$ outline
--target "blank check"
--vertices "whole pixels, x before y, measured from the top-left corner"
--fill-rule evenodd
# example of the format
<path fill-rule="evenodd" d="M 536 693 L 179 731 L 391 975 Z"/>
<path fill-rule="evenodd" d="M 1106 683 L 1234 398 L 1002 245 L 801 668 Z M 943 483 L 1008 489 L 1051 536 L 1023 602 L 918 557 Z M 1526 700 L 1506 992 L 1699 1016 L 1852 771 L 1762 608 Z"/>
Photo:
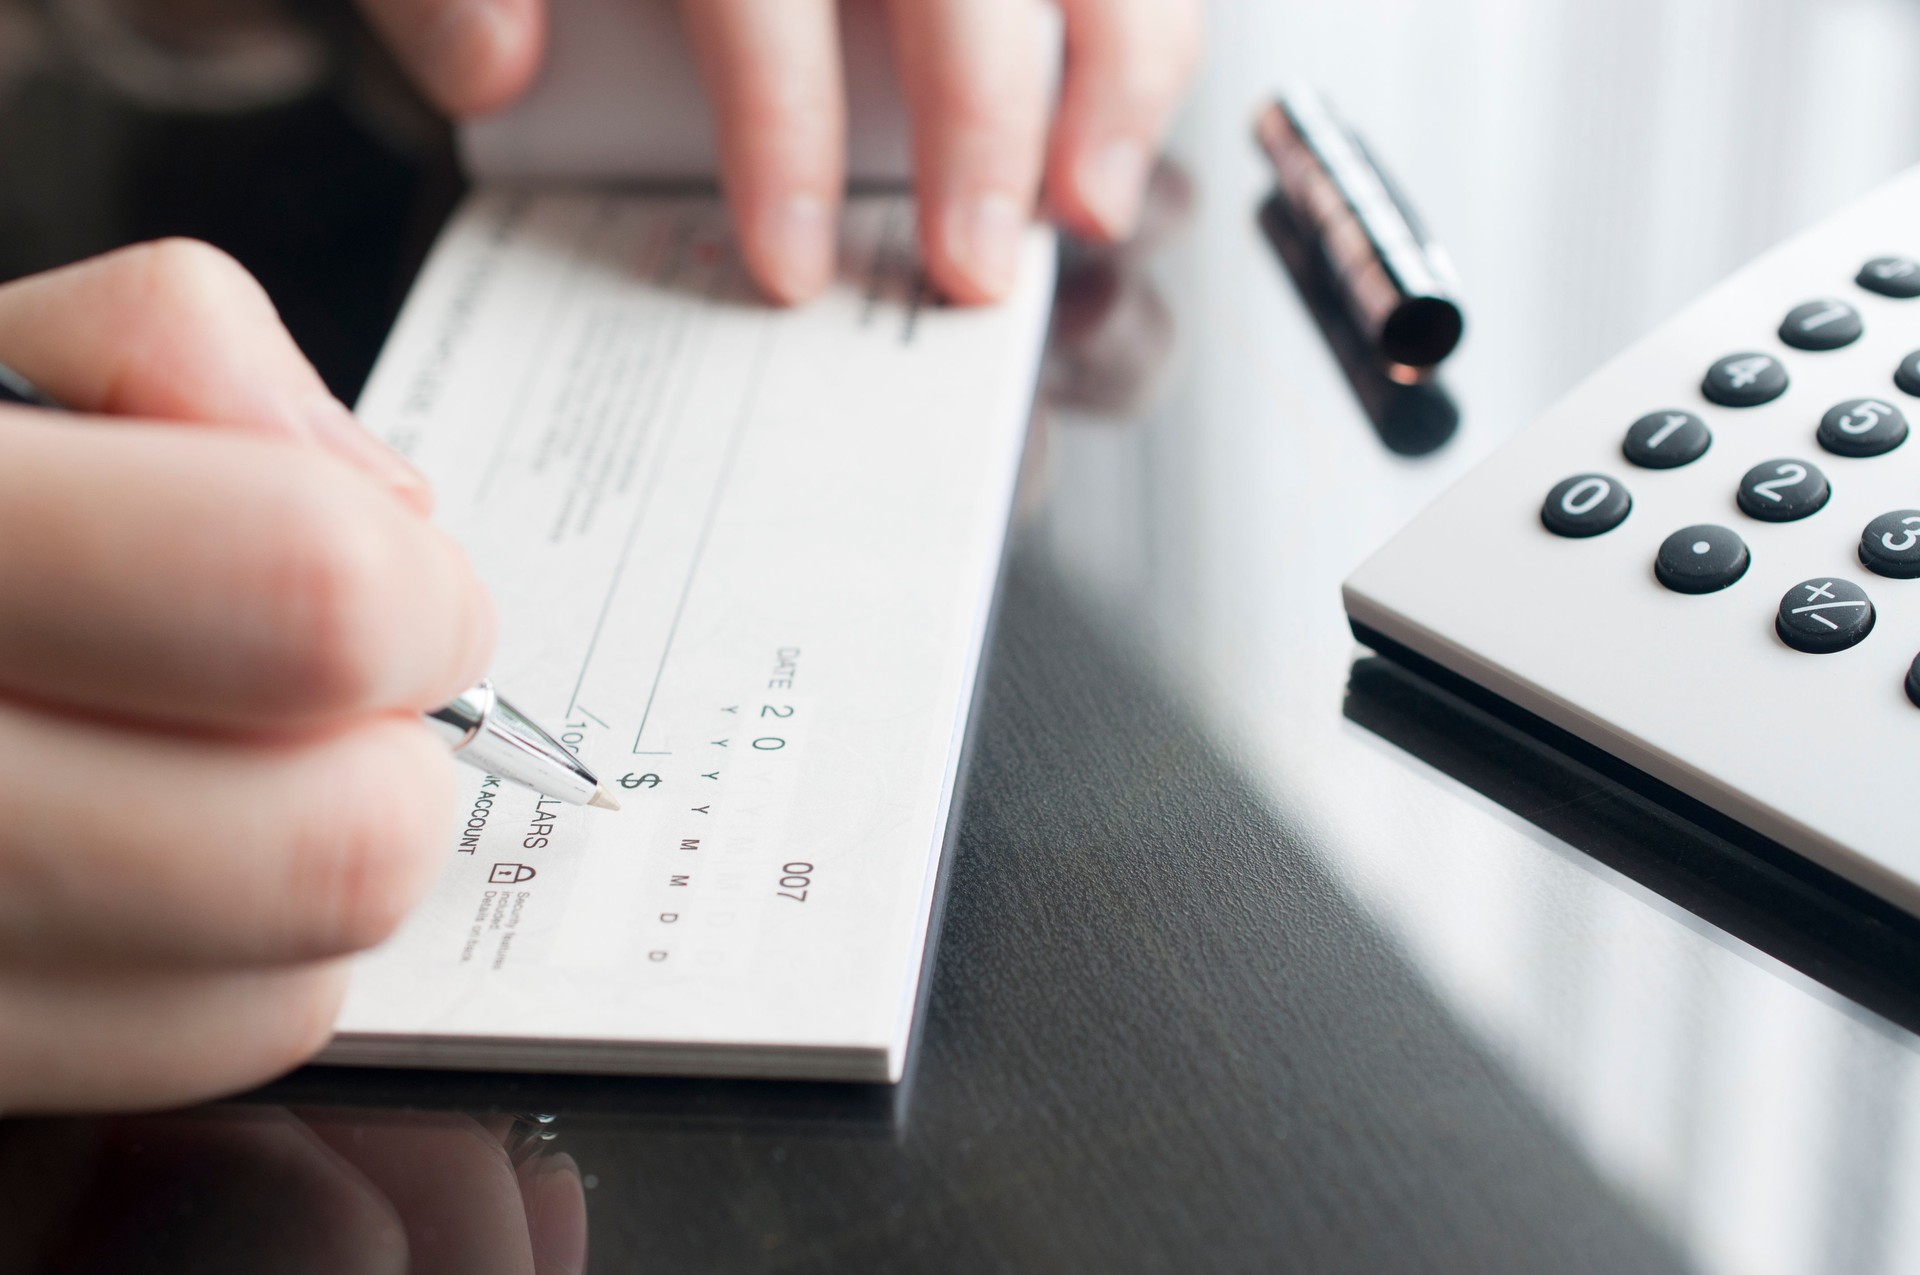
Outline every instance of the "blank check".
<path fill-rule="evenodd" d="M 1043 343 L 1053 274 L 1051 234 L 1032 231 L 1016 296 L 999 306 L 971 311 L 937 305 L 920 280 L 910 202 L 896 196 L 853 199 L 843 216 L 840 280 L 820 302 L 792 311 L 765 306 L 746 281 L 717 198 L 481 188 L 447 228 L 410 297 L 359 407 L 364 421 L 413 460 L 436 485 L 440 520 L 466 546 L 501 610 L 495 678 L 615 789 L 620 813 L 571 808 L 485 776 L 467 776 L 433 895 L 388 944 L 360 959 L 327 1062 L 897 1081 L 910 1034 L 959 765 Z"/>

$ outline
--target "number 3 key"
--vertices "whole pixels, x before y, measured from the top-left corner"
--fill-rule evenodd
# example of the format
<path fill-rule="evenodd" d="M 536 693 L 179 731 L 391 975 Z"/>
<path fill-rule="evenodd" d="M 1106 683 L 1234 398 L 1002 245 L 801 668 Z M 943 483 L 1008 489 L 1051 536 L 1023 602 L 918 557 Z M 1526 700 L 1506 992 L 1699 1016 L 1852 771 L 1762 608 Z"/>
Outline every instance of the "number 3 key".
<path fill-rule="evenodd" d="M 1920 510 L 1904 509 L 1882 515 L 1868 524 L 1863 533 L 1859 553 L 1861 563 L 1878 575 L 1899 579 L 1920 579 Z"/>

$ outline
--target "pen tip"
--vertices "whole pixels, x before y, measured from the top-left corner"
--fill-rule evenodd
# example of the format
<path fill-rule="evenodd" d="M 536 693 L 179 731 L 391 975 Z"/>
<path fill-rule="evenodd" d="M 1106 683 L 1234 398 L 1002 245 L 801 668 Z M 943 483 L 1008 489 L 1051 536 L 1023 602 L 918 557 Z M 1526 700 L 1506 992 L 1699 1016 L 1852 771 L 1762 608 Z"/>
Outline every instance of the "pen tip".
<path fill-rule="evenodd" d="M 598 785 L 588 804 L 592 806 L 614 811 L 618 811 L 621 807 L 608 791 L 604 783 Z"/>

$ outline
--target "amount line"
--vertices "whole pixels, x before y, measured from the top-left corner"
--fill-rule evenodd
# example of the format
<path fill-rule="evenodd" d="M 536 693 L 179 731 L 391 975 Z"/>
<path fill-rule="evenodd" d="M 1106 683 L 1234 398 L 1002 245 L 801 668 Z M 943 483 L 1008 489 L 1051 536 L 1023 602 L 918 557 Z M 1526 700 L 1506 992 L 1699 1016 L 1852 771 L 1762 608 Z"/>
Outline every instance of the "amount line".
<path fill-rule="evenodd" d="M 761 338 L 756 351 L 747 390 L 728 442 L 719 479 L 715 486 L 667 635 L 636 733 L 632 753 L 638 754 L 657 694 L 695 581 L 748 425 L 756 409 L 774 341 L 774 328 L 771 320 L 763 319 Z"/>
<path fill-rule="evenodd" d="M 639 447 L 655 458 L 665 457 L 678 433 L 687 396 L 691 395 L 705 345 L 694 340 L 698 315 L 686 314 L 671 325 L 662 341 L 665 347 L 661 374 L 653 384 L 646 407 L 640 415 L 646 434 Z M 575 710 L 611 607 L 623 580 L 640 528 L 651 509 L 662 466 L 658 458 L 650 464 L 614 571 L 610 579 L 568 702 L 569 717 Z M 683 345 L 691 345 L 693 370 L 676 379 L 675 372 Z M 673 242 L 680 253 L 684 253 L 688 236 L 684 223 L 674 229 Z M 679 278 L 678 254 L 668 265 L 667 279 Z M 671 404 L 676 388 L 684 394 L 678 408 Z"/>

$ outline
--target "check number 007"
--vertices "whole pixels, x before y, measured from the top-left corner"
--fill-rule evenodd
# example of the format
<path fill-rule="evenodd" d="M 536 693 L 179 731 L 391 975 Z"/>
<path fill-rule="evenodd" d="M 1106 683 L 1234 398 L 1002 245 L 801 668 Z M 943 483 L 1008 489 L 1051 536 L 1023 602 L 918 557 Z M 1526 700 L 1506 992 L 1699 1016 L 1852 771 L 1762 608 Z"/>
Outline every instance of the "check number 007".
<path fill-rule="evenodd" d="M 776 894 L 780 897 L 803 903 L 808 899 L 815 870 L 813 863 L 802 861 L 791 861 L 782 865 Z M 753 747 L 761 752 L 784 750 L 786 740 L 779 737 L 761 737 L 753 741 Z M 794 710 L 790 705 L 762 705 L 761 717 L 783 718 L 792 717 Z"/>

